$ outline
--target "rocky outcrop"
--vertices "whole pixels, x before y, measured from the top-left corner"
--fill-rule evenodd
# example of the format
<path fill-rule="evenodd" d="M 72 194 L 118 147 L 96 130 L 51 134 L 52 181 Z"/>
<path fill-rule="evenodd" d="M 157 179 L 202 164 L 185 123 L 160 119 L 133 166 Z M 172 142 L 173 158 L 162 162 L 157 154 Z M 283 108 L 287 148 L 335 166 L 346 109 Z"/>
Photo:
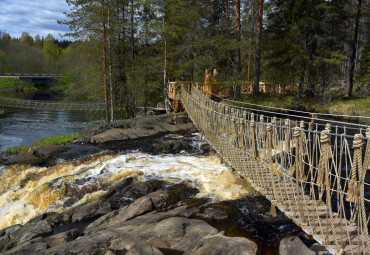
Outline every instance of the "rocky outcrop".
<path fill-rule="evenodd" d="M 140 117 L 133 119 L 121 121 L 112 125 L 100 127 L 98 130 L 93 131 L 93 134 L 81 139 L 77 139 L 76 142 L 105 143 L 109 142 L 140 138 L 153 136 L 168 133 L 184 132 L 196 129 L 190 119 L 188 118 L 186 113 L 170 113 L 168 114 Z"/>
<path fill-rule="evenodd" d="M 196 190 L 183 185 L 174 185 L 170 186 L 158 181 L 142 183 L 133 183 L 129 177 L 97 201 L 78 206 L 63 213 L 51 213 L 38 216 L 23 226 L 17 225 L 0 231 L 0 250 L 6 254 L 166 254 L 170 253 L 203 254 L 216 243 L 222 244 L 212 249 L 218 254 L 225 254 L 228 249 L 236 254 L 255 254 L 257 245 L 245 238 L 237 238 L 225 237 L 224 233 L 203 220 L 185 218 L 183 213 L 189 210 L 192 204 L 180 201 L 186 201 L 187 197 L 194 195 Z M 126 201 L 117 200 L 120 196 L 128 196 Z M 207 213 L 218 215 L 215 211 Z"/>
<path fill-rule="evenodd" d="M 213 236 L 208 238 L 204 238 L 196 242 L 195 243 L 192 248 L 188 249 L 183 255 L 200 255 L 207 254 L 228 255 L 243 255 L 256 254 L 257 250 L 257 245 L 253 242 L 245 238 L 235 237 L 234 238 L 223 236 Z"/>
<path fill-rule="evenodd" d="M 58 153 L 66 150 L 68 148 L 64 145 L 41 145 L 43 146 L 32 147 L 26 154 L 20 155 L 16 155 L 12 156 L 2 163 L 7 165 L 18 164 L 40 164 L 48 160 L 49 158 Z"/>
<path fill-rule="evenodd" d="M 298 255 L 312 255 L 316 254 L 316 253 L 307 247 L 298 236 L 292 236 L 294 237 L 289 237 L 285 238 L 280 241 L 279 254 L 282 255 L 289 255 L 293 254 Z"/>
<path fill-rule="evenodd" d="M 279 213 L 277 218 L 272 218 L 269 207 L 264 198 L 248 197 L 236 201 L 214 202 L 204 198 L 200 199 L 194 198 L 195 189 L 181 184 L 169 185 L 160 181 L 150 181 L 143 183 L 135 183 L 132 178 L 127 178 L 96 201 L 77 206 L 61 213 L 50 213 L 41 215 L 31 220 L 23 226 L 17 225 L 4 229 L 0 231 L 0 252 L 7 254 L 95 254 L 99 255 L 118 254 L 257 254 L 257 244 L 263 253 L 263 247 L 278 243 L 281 237 L 289 235 L 295 229 L 288 223 L 282 223 L 287 218 Z M 303 242 L 297 237 L 287 237 L 280 242 L 280 254 L 311 254 Z M 253 236 L 254 242 L 243 236 Z M 240 237 L 234 237 L 236 232 Z"/>

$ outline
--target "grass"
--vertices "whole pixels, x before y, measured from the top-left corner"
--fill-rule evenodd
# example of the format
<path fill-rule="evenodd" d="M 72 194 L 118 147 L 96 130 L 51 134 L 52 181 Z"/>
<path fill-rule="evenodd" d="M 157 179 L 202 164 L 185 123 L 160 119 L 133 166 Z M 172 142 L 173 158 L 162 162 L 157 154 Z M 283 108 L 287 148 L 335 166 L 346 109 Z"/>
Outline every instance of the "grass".
<path fill-rule="evenodd" d="M 19 78 L 7 77 L 0 77 L 0 90 L 7 89 L 13 89 L 25 91 L 31 91 L 36 89 L 32 86 L 23 81 L 18 79 Z"/>
<path fill-rule="evenodd" d="M 10 147 L 6 148 L 3 152 L 8 155 L 25 154 L 27 153 L 30 148 L 45 145 L 56 145 L 64 143 L 69 141 L 78 136 L 80 134 L 77 132 L 75 133 L 63 134 L 63 135 L 47 137 L 36 140 L 32 145 L 33 146 L 26 146 L 24 145 L 16 147 Z"/>

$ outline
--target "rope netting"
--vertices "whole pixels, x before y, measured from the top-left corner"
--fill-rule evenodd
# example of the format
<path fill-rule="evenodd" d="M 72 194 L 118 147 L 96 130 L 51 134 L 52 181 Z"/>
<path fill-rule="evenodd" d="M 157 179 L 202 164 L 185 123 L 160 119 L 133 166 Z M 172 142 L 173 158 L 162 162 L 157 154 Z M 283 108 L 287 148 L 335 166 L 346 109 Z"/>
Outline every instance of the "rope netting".
<path fill-rule="evenodd" d="M 311 235 L 320 243 L 326 246 L 329 252 L 340 254 L 361 254 L 370 253 L 370 242 L 368 232 L 370 204 L 370 177 L 367 172 L 370 168 L 370 129 L 365 126 L 356 126 L 349 132 L 345 125 L 318 124 L 314 118 L 307 122 L 294 115 L 292 119 L 282 119 L 272 115 L 267 116 L 258 111 L 254 113 L 254 109 L 244 108 L 214 101 L 205 96 L 201 88 L 194 86 L 189 90 L 182 84 L 181 89 L 181 99 L 188 114 L 204 137 L 225 161 L 251 183 L 254 187 L 271 201 L 273 214 L 276 206 L 282 211 L 306 232 Z"/>

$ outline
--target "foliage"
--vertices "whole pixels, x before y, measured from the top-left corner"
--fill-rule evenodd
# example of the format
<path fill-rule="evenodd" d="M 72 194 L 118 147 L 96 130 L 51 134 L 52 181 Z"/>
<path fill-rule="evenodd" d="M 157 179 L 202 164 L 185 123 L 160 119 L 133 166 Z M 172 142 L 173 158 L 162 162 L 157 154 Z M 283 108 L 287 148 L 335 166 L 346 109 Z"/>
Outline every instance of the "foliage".
<path fill-rule="evenodd" d="M 32 87 L 32 86 L 17 78 L 9 77 L 0 77 L 0 89 L 31 89 Z"/>

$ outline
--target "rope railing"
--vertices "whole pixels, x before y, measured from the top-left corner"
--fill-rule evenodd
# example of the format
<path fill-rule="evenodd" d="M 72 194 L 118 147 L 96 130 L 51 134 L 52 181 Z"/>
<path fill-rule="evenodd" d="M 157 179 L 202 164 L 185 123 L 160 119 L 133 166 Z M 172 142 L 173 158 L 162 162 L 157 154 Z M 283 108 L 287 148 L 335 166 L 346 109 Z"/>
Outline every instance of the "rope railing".
<path fill-rule="evenodd" d="M 215 98 L 221 99 L 223 103 L 231 106 L 238 109 L 242 110 L 246 110 L 256 112 L 260 112 L 261 114 L 276 115 L 291 118 L 310 120 L 308 123 L 312 121 L 319 122 L 325 122 L 330 121 L 330 123 L 335 123 L 340 126 L 344 126 L 348 129 L 352 129 L 357 130 L 362 128 L 363 129 L 370 127 L 369 125 L 362 124 L 358 123 L 348 122 L 337 120 L 345 118 L 349 119 L 351 118 L 360 119 L 370 119 L 370 116 L 346 115 L 338 114 L 322 113 L 318 113 L 302 111 L 291 109 L 282 108 L 256 104 L 223 98 L 215 94 L 203 87 L 202 90 L 204 90 L 206 94 L 212 95 Z M 239 105 L 248 105 L 267 109 L 271 110 L 263 110 L 256 108 L 252 108 L 241 106 Z M 329 119 L 319 118 L 318 116 L 328 117 Z M 324 124 L 317 123 L 316 125 L 322 126 Z M 303 116 L 302 114 L 308 115 L 309 116 Z M 293 113 L 298 113 L 296 114 L 291 114 Z"/>
<path fill-rule="evenodd" d="M 43 100 L 45 101 L 37 100 L 31 100 L 12 98 L 4 97 L 0 97 L 0 106 L 7 107 L 18 108 L 38 110 L 55 110 L 60 111 L 58 110 L 77 111 L 102 111 L 106 109 L 104 103 L 96 102 L 77 102 L 59 101 L 55 101 Z"/>
<path fill-rule="evenodd" d="M 355 135 L 346 133 L 346 127 L 331 126 L 327 124 L 322 128 L 317 123 L 285 120 L 274 117 L 268 117 L 231 105 L 216 102 L 205 96 L 202 91 L 195 87 L 191 87 L 191 93 L 181 85 L 181 100 L 191 119 L 210 144 L 225 161 L 251 183 L 253 187 L 272 202 L 272 213 L 276 206 L 317 241 L 327 247 L 328 251 L 334 254 L 365 254 L 370 253 L 370 245 L 368 231 L 370 203 L 370 177 L 365 173 L 370 167 L 370 129 L 356 129 L 360 132 Z"/>

